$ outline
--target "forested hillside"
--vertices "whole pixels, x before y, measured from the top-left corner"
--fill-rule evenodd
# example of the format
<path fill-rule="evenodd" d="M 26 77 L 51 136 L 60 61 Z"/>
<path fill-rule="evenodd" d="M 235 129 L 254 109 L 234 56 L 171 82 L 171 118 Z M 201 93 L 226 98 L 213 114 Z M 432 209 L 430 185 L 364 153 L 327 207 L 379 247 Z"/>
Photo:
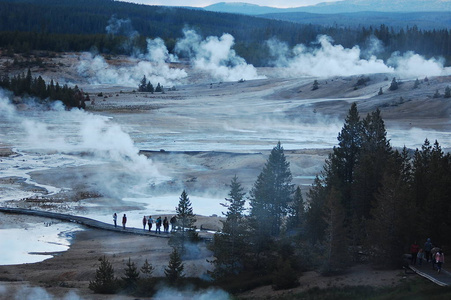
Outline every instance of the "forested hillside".
<path fill-rule="evenodd" d="M 132 50 L 138 48 L 145 49 L 145 39 L 159 37 L 164 40 L 168 49 L 172 51 L 175 41 L 183 35 L 182 29 L 187 27 L 194 29 L 203 36 L 219 36 L 226 32 L 233 35 L 236 43 L 235 50 L 250 63 L 260 67 L 267 62 L 267 50 L 264 41 L 272 38 L 276 38 L 293 46 L 297 44 L 311 44 L 320 33 L 331 36 L 336 43 L 348 48 L 357 45 L 364 47 L 370 36 L 374 36 L 381 40 L 385 47 L 382 57 L 387 57 L 395 51 L 406 51 L 411 50 L 427 57 L 436 56 L 444 56 L 449 66 L 451 54 L 450 29 L 432 30 L 421 30 L 413 24 L 409 28 L 394 29 L 384 24 L 371 27 L 347 28 L 287 22 L 240 15 L 209 12 L 193 9 L 141 5 L 109 0 L 41 0 L 0 0 L 0 47 L 5 48 L 12 52 L 25 52 L 36 49 L 54 51 L 88 51 L 94 49 L 103 53 L 122 54 L 130 54 Z M 123 48 L 123 41 L 133 35 L 133 47 Z M 114 25 L 119 22 L 120 28 Z"/>

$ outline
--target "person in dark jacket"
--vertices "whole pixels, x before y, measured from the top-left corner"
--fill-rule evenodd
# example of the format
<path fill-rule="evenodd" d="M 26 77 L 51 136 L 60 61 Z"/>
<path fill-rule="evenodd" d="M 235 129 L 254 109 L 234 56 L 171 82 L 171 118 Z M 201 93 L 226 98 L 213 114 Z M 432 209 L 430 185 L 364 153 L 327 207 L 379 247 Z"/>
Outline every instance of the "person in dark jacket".
<path fill-rule="evenodd" d="M 161 228 L 160 228 L 162 224 L 161 216 L 157 218 L 156 223 L 156 229 L 155 233 L 161 233 Z"/>
<path fill-rule="evenodd" d="M 142 221 L 143 227 L 143 229 L 144 231 L 147 224 L 147 220 L 145 215 L 144 214 Z"/>
<path fill-rule="evenodd" d="M 167 233 L 169 232 L 169 222 L 166 216 L 163 221 L 163 224 L 164 232 Z"/>
<path fill-rule="evenodd" d="M 171 227 L 171 232 L 175 232 L 176 230 L 176 225 L 177 221 L 176 216 L 174 216 L 170 219 Z"/>
<path fill-rule="evenodd" d="M 430 262 L 431 258 L 431 251 L 433 247 L 432 243 L 430 238 L 427 238 L 427 240 L 423 248 L 424 252 L 424 256 L 428 263 Z"/>
<path fill-rule="evenodd" d="M 124 214 L 122 220 L 123 229 L 125 229 L 127 220 L 126 214 Z"/>

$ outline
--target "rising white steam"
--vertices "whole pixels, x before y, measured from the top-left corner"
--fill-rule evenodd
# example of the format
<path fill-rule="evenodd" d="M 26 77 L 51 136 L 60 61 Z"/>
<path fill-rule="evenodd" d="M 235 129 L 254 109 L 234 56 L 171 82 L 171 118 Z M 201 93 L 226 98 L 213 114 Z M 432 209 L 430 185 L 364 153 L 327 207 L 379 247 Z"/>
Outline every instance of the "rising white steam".
<path fill-rule="evenodd" d="M 358 74 L 381 73 L 390 73 L 394 71 L 393 68 L 387 66 L 382 60 L 378 59 L 374 56 L 371 56 L 367 59 L 362 59 L 360 49 L 357 45 L 350 49 L 344 47 L 340 45 L 333 45 L 330 37 L 322 35 L 317 38 L 318 48 L 309 48 L 302 44 L 295 46 L 291 51 L 286 44 L 273 39 L 267 42 L 271 56 L 275 57 L 274 64 L 275 66 L 284 68 L 284 74 L 295 77 L 300 76 L 318 76 L 322 77 L 333 76 L 349 76 Z"/>
<path fill-rule="evenodd" d="M 389 60 L 388 59 L 388 64 L 395 66 L 396 70 L 396 73 L 403 77 L 414 78 L 422 77 L 427 76 L 443 76 L 451 74 L 451 67 L 444 67 L 444 59 L 439 59 L 431 58 L 427 60 L 423 57 L 410 51 L 402 55 L 398 52 L 393 53 Z"/>
<path fill-rule="evenodd" d="M 162 64 L 166 62 L 175 62 L 179 59 L 174 55 L 169 53 L 169 52 L 162 39 L 160 38 L 157 38 L 153 39 L 146 39 L 147 43 L 147 53 L 139 56 L 147 60 L 160 64 Z"/>
<path fill-rule="evenodd" d="M 0 97 L 0 117 L 7 122 L 8 126 L 14 126 L 14 137 L 7 133 L 6 137 L 0 135 L 2 139 L 15 139 L 15 142 L 20 144 L 18 151 L 27 151 L 22 154 L 29 156 L 26 160 L 30 167 L 36 159 L 36 168 L 42 168 L 42 155 L 49 159 L 48 165 L 78 166 L 82 160 L 82 164 L 92 164 L 97 165 L 96 170 L 99 175 L 94 174 L 93 180 L 90 184 L 99 187 L 99 191 L 105 195 L 121 198 L 134 192 L 140 193 L 137 187 L 147 187 L 152 184 L 158 183 L 168 179 L 161 175 L 152 161 L 141 155 L 130 136 L 109 118 L 89 113 L 76 109 L 70 111 L 60 110 L 29 111 L 17 112 L 7 98 Z M 44 156 L 50 152 L 53 156 Z M 84 159 L 79 158 L 80 153 Z"/>
<path fill-rule="evenodd" d="M 133 48 L 133 41 L 139 37 L 139 33 L 133 30 L 130 19 L 119 19 L 114 16 L 109 20 L 106 32 L 113 35 L 123 35 L 128 37 L 123 48 L 135 54 L 127 66 L 115 66 L 110 64 L 100 55 L 93 55 L 89 53 L 83 54 L 80 58 L 80 62 L 77 66 L 78 73 L 86 78 L 92 84 L 109 84 L 132 87 L 137 87 L 144 75 L 153 85 L 161 84 L 164 86 L 179 84 L 181 80 L 187 77 L 186 71 L 182 69 L 172 68 L 166 63 L 178 60 L 175 56 L 170 54 L 162 39 L 158 38 L 154 39 L 147 39 L 147 53 L 142 53 L 138 50 Z"/>
<path fill-rule="evenodd" d="M 395 73 L 403 77 L 435 76 L 442 75 L 446 75 L 451 73 L 451 68 L 443 68 L 443 61 L 432 58 L 427 60 L 419 55 L 412 52 L 408 52 L 402 55 L 398 53 L 394 53 L 386 63 L 374 55 L 380 51 L 381 43 L 377 39 L 373 38 L 369 41 L 367 50 L 363 51 L 357 46 L 350 48 L 346 48 L 341 45 L 334 45 L 332 38 L 321 34 L 318 38 L 316 43 L 317 47 L 308 47 L 302 44 L 296 45 L 294 48 L 290 49 L 287 44 L 274 39 L 267 41 L 267 45 L 273 58 L 272 65 L 283 68 L 283 74 L 294 77 L 303 76 L 316 76 L 320 77 L 337 76 L 347 76 L 363 74 L 384 73 Z"/>
<path fill-rule="evenodd" d="M 157 48 L 155 53 L 159 53 L 157 56 L 153 54 L 148 57 L 153 61 L 135 59 L 131 61 L 130 66 L 121 66 L 119 67 L 108 64 L 106 60 L 100 55 L 93 56 L 92 54 L 86 53 L 81 56 L 81 61 L 77 67 L 78 73 L 88 79 L 91 84 L 107 84 L 125 86 L 137 88 L 144 75 L 155 86 L 158 82 L 164 86 L 179 84 L 181 80 L 187 77 L 186 71 L 182 69 L 172 68 L 164 61 L 155 61 L 156 58 L 161 58 L 165 50 Z"/>
<path fill-rule="evenodd" d="M 232 48 L 234 44 L 234 37 L 226 33 L 220 37 L 210 36 L 204 40 L 193 30 L 184 29 L 184 38 L 178 41 L 175 48 L 175 52 L 183 54 L 189 57 L 192 66 L 196 69 L 208 73 L 214 80 L 228 81 L 247 80 L 265 78 L 262 76 L 258 76 L 256 68 L 252 65 L 247 63 L 242 57 L 238 56 Z"/>

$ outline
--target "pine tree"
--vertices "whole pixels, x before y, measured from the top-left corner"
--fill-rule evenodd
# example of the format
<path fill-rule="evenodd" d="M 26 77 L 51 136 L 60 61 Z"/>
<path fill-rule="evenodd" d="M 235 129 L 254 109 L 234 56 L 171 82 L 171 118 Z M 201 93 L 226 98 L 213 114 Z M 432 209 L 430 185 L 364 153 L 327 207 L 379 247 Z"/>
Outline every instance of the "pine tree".
<path fill-rule="evenodd" d="M 398 89 L 398 81 L 397 83 L 395 76 L 392 80 L 392 81 L 389 88 L 390 91 L 393 91 Z"/>
<path fill-rule="evenodd" d="M 179 230 L 172 234 L 169 242 L 171 246 L 176 247 L 180 254 L 184 255 L 186 251 L 185 247 L 187 243 L 192 242 L 198 242 L 198 235 L 196 231 L 196 226 L 194 225 L 196 221 L 191 202 L 185 190 L 184 189 L 179 199 L 178 207 L 176 207 L 177 219 L 177 223 Z"/>
<path fill-rule="evenodd" d="M 148 262 L 147 258 L 140 270 L 143 275 L 148 278 L 149 277 L 151 277 L 153 272 L 156 269 Z"/>
<path fill-rule="evenodd" d="M 292 230 L 300 230 L 301 227 L 303 227 L 305 220 L 304 221 L 305 215 L 305 205 L 302 194 L 301 188 L 298 186 L 295 191 L 293 198 L 293 201 L 290 203 L 288 212 L 287 231 L 289 232 Z"/>
<path fill-rule="evenodd" d="M 281 227 L 284 219 L 287 215 L 288 211 L 288 206 L 291 201 L 294 190 L 290 168 L 283 151 L 280 141 L 273 149 L 262 171 L 250 192 L 250 202 L 251 210 L 250 215 L 254 232 L 256 236 L 274 237 L 279 235 Z"/>
<path fill-rule="evenodd" d="M 353 103 L 345 120 L 345 123 L 337 138 L 339 143 L 338 146 L 333 148 L 333 152 L 326 162 L 325 182 L 329 190 L 333 187 L 340 191 L 342 198 L 342 202 L 347 212 L 347 218 L 349 219 L 351 215 L 351 207 L 352 203 L 351 188 L 355 178 L 355 168 L 358 162 L 359 157 L 362 145 L 362 135 L 363 127 L 358 112 L 356 103 Z"/>
<path fill-rule="evenodd" d="M 451 229 L 451 222 L 448 217 L 451 211 L 451 205 L 449 202 L 449 196 L 451 193 L 451 171 L 450 154 L 445 155 L 438 142 L 436 140 L 433 146 L 426 148 L 429 152 L 425 157 L 429 158 L 425 161 L 428 172 L 421 174 L 417 173 L 422 169 L 417 169 L 416 161 L 414 161 L 414 174 L 417 180 L 421 177 L 421 181 L 416 181 L 414 184 L 422 182 L 423 194 L 421 197 L 425 197 L 422 209 L 418 211 L 421 224 L 420 233 L 424 236 L 428 235 L 434 240 L 446 245 L 450 241 L 449 232 Z"/>
<path fill-rule="evenodd" d="M 314 80 L 312 88 L 312 91 L 319 89 L 319 84 L 317 80 Z"/>
<path fill-rule="evenodd" d="M 114 270 L 110 262 L 104 257 L 99 259 L 100 261 L 100 267 L 96 270 L 96 274 L 94 280 L 89 282 L 89 288 L 96 293 L 107 294 L 113 294 L 117 291 L 118 287 L 118 282 L 114 275 Z"/>
<path fill-rule="evenodd" d="M 324 211 L 325 201 L 327 193 L 327 187 L 323 177 L 322 179 L 317 175 L 312 185 L 312 186 L 307 193 L 308 202 L 309 204 L 305 217 L 305 222 L 306 236 L 310 243 L 314 245 L 323 240 L 325 236 L 325 231 L 327 227 L 324 217 Z"/>
<path fill-rule="evenodd" d="M 388 165 L 390 166 L 381 181 L 381 187 L 375 196 L 377 201 L 371 211 L 371 218 L 368 223 L 368 236 L 366 242 L 367 247 L 369 247 L 368 253 L 371 253 L 373 262 L 379 265 L 389 267 L 398 267 L 400 258 L 404 252 L 404 247 L 409 244 L 414 237 L 414 233 L 416 229 L 415 207 L 410 199 L 409 174 L 406 168 L 410 163 L 405 151 L 401 154 L 396 152 Z"/>
<path fill-rule="evenodd" d="M 209 247 L 213 252 L 215 259 L 212 263 L 214 264 L 215 268 L 213 272 L 213 277 L 218 278 L 224 278 L 232 274 L 238 273 L 243 269 L 246 249 L 246 244 L 245 240 L 246 236 L 246 229 L 243 215 L 245 202 L 243 189 L 238 181 L 237 175 L 232 180 L 230 186 L 229 198 L 226 198 L 227 204 L 223 205 L 229 209 L 225 214 L 226 219 L 223 223 L 223 227 L 222 232 L 215 234 L 211 246 Z"/>
<path fill-rule="evenodd" d="M 381 116 L 379 108 L 370 114 L 363 120 L 363 125 L 360 155 L 355 170 L 355 179 L 352 185 L 352 201 L 353 212 L 357 220 L 368 219 L 370 216 L 371 205 L 375 202 L 374 196 L 380 187 L 383 176 L 386 170 L 386 163 L 389 161 L 392 154 L 392 149 L 386 136 L 386 132 L 384 122 Z"/>
<path fill-rule="evenodd" d="M 127 264 L 126 262 L 126 267 L 124 270 L 124 275 L 122 278 L 124 285 L 125 289 L 129 291 L 133 291 L 137 288 L 139 277 L 139 272 L 134 262 L 133 263 L 129 257 Z"/>
<path fill-rule="evenodd" d="M 152 84 L 151 85 L 150 80 L 147 84 L 146 88 L 146 92 L 149 92 L 153 94 L 154 92 L 154 88 Z"/>
<path fill-rule="evenodd" d="M 138 87 L 138 91 L 140 92 L 144 92 L 146 91 L 147 81 L 146 76 L 144 75 L 140 82 L 139 86 Z"/>
<path fill-rule="evenodd" d="M 154 293 L 154 289 L 156 282 L 152 275 L 155 269 L 148 261 L 147 259 L 146 259 L 143 265 L 140 269 L 140 270 L 143 275 L 143 277 L 139 279 L 138 283 L 139 287 L 139 294 L 146 295 L 150 295 Z"/>
<path fill-rule="evenodd" d="M 174 247 L 172 253 L 170 254 L 170 258 L 169 263 L 167 267 L 164 271 L 167 279 L 170 285 L 176 285 L 180 283 L 180 281 L 184 276 L 183 269 L 184 271 L 184 266 L 177 248 Z"/>

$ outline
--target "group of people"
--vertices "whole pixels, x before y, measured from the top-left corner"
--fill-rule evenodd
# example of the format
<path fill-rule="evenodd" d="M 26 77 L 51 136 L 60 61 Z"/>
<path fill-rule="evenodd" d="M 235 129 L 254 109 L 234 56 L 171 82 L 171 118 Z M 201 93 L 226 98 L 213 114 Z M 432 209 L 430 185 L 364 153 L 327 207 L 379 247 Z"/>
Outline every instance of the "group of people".
<path fill-rule="evenodd" d="M 176 225 L 177 221 L 176 216 L 173 216 L 169 221 L 167 217 L 166 217 L 162 220 L 162 216 L 158 217 L 155 221 L 154 220 L 150 214 L 147 218 L 144 214 L 142 221 L 143 226 L 143 230 L 146 230 L 146 226 L 148 227 L 148 231 L 151 232 L 153 224 L 154 223 L 155 223 L 155 233 L 160 233 L 161 235 L 161 226 L 163 225 L 164 234 L 165 233 L 169 233 L 169 222 L 171 225 L 171 232 L 175 232 L 176 230 Z M 127 218 L 126 214 L 124 214 L 122 218 L 122 224 L 124 230 L 126 228 Z M 115 213 L 114 212 L 113 217 L 114 226 L 117 227 L 117 214 Z"/>
<path fill-rule="evenodd" d="M 439 274 L 445 261 L 443 250 L 439 247 L 433 245 L 429 237 L 425 243 L 423 248 L 420 248 L 416 241 L 412 244 L 410 248 L 411 258 L 411 265 L 417 265 L 421 266 L 424 259 L 428 264 L 430 261 L 434 270 L 436 269 Z"/>

